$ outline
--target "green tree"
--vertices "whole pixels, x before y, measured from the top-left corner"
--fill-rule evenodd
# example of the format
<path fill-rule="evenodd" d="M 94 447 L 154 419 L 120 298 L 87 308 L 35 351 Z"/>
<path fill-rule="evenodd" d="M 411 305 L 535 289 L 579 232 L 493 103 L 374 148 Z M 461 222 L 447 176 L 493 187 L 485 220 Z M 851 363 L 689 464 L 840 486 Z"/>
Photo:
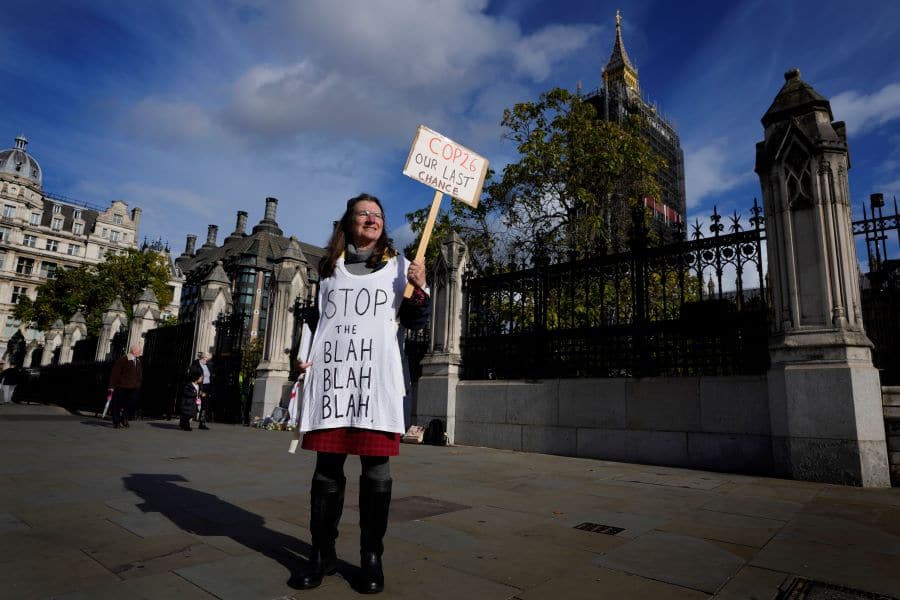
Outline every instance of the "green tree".
<path fill-rule="evenodd" d="M 509 241 L 526 260 L 538 257 L 553 258 L 613 253 L 627 249 L 635 214 L 647 219 L 643 204 L 643 197 L 659 197 L 660 189 L 655 176 L 666 163 L 650 146 L 640 133 L 641 122 L 631 120 L 623 126 L 599 119 L 593 106 L 579 96 L 559 88 L 543 93 L 537 102 L 520 103 L 504 111 L 502 122 L 505 137 L 516 144 L 520 160 L 506 165 L 500 179 L 486 187 L 490 207 L 501 215 L 510 232 Z"/>
<path fill-rule="evenodd" d="M 470 260 L 474 261 L 476 268 L 482 268 L 489 263 L 494 254 L 496 237 L 492 222 L 496 220 L 490 199 L 482 199 L 478 207 L 474 209 L 468 205 L 451 199 L 445 199 L 442 208 L 437 217 L 426 252 L 425 259 L 426 265 L 433 265 L 439 255 L 441 243 L 447 240 L 455 233 L 463 239 L 469 248 Z M 407 221 L 416 235 L 415 239 L 404 248 L 404 253 L 411 258 L 416 254 L 423 230 L 430 210 L 430 205 L 406 214 Z M 486 178 L 488 183 L 493 176 L 493 171 L 489 169 Z"/>
<path fill-rule="evenodd" d="M 130 320 L 133 308 L 147 286 L 151 287 L 161 307 L 171 303 L 173 291 L 168 285 L 169 271 L 167 259 L 160 254 L 129 249 L 122 255 L 109 256 L 104 262 L 94 265 L 58 269 L 55 277 L 38 287 L 36 300 L 22 299 L 14 309 L 14 316 L 24 323 L 30 323 L 39 329 L 46 330 L 58 319 L 66 323 L 76 311 L 81 310 L 86 320 L 89 334 L 98 334 L 102 323 L 102 315 L 116 297 L 120 297 Z"/>
<path fill-rule="evenodd" d="M 452 202 L 449 210 L 442 212 L 433 232 L 426 259 L 430 263 L 436 256 L 441 242 L 455 231 L 469 245 L 471 261 L 480 269 L 503 263 L 531 264 L 536 261 L 614 253 L 627 250 L 635 217 L 649 221 L 649 211 L 643 208 L 643 197 L 659 197 L 660 189 L 655 176 L 666 163 L 650 146 L 640 133 L 641 123 L 635 119 L 621 125 L 600 120 L 593 106 L 576 94 L 557 88 L 541 94 L 537 102 L 520 103 L 504 111 L 501 122 L 505 138 L 515 143 L 519 159 L 505 166 L 499 178 L 489 173 L 479 206 L 476 210 L 458 202 Z M 420 234 L 429 210 L 424 208 L 406 215 L 414 231 Z M 406 251 L 413 253 L 418 243 L 418 239 Z"/>

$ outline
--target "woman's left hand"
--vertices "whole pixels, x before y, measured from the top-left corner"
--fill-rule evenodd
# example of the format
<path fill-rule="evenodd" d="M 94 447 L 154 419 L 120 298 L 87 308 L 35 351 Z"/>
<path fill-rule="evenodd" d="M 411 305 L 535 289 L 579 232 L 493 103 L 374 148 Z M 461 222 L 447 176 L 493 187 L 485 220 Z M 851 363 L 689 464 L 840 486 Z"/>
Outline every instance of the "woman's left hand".
<path fill-rule="evenodd" d="M 423 260 L 413 260 L 410 265 L 408 270 L 407 277 L 409 282 L 420 289 L 425 287 L 426 283 L 426 272 Z"/>

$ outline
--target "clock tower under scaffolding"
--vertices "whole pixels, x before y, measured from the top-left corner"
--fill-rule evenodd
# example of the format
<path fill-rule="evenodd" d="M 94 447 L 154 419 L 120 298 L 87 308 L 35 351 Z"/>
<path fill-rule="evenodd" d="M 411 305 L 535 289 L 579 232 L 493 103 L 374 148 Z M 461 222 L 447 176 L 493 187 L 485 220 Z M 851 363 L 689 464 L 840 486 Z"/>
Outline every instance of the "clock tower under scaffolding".
<path fill-rule="evenodd" d="M 632 115 L 639 116 L 644 124 L 642 134 L 654 150 L 666 160 L 666 167 L 658 173 L 657 178 L 661 191 L 661 198 L 645 198 L 645 204 L 652 209 L 657 220 L 672 225 L 683 223 L 685 219 L 686 203 L 684 172 L 684 159 L 678 134 L 673 124 L 659 113 L 657 106 L 647 101 L 641 93 L 637 68 L 633 66 L 623 43 L 621 28 L 621 14 L 616 12 L 616 34 L 612 52 L 602 74 L 602 87 L 587 96 L 586 100 L 594 106 L 602 120 L 623 123 Z"/>

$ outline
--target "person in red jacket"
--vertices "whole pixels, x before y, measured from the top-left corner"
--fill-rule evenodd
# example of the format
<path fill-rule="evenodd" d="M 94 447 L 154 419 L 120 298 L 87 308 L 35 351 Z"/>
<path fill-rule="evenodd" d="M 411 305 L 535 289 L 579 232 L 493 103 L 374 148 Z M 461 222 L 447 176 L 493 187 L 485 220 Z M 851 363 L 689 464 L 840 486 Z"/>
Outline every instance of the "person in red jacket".
<path fill-rule="evenodd" d="M 108 385 L 108 391 L 112 393 L 111 411 L 112 419 L 115 428 L 129 428 L 129 418 L 137 408 L 142 378 L 141 349 L 140 345 L 133 345 L 127 354 L 116 361 L 112 368 Z"/>

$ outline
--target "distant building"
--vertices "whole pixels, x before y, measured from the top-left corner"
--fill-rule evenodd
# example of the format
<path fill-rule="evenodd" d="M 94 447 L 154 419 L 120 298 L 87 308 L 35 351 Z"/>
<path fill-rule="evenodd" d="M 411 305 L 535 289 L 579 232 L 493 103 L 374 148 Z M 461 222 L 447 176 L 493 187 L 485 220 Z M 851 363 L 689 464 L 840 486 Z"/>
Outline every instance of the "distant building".
<path fill-rule="evenodd" d="M 27 341 L 37 335 L 37 331 L 26 329 L 11 315 L 16 303 L 23 297 L 35 298 L 37 287 L 54 276 L 58 268 L 99 263 L 110 253 L 123 253 L 129 248 L 135 248 L 141 216 L 141 208 L 129 210 L 126 202 L 114 200 L 106 210 L 42 190 L 42 171 L 37 160 L 26 151 L 27 139 L 18 135 L 13 148 L 0 151 L 0 271 L 0 353 L 4 350 L 9 339 L 19 330 Z"/>
<path fill-rule="evenodd" d="M 616 36 L 611 56 L 602 74 L 603 84 L 600 89 L 588 95 L 586 100 L 594 106 L 599 116 L 605 121 L 625 122 L 632 114 L 640 117 L 646 124 L 642 133 L 653 149 L 665 159 L 667 167 L 658 174 L 657 178 L 661 191 L 661 198 L 644 198 L 645 205 L 654 211 L 657 221 L 668 224 L 683 223 L 686 215 L 686 202 L 683 153 L 675 126 L 658 112 L 657 107 L 646 101 L 641 92 L 637 70 L 631 62 L 623 44 L 621 32 L 621 17 L 617 10 L 616 19 Z"/>
<path fill-rule="evenodd" d="M 179 321 L 194 321 L 204 300 L 204 284 L 219 283 L 230 289 L 231 313 L 242 315 L 244 335 L 249 340 L 265 335 L 268 317 L 270 282 L 276 262 L 287 257 L 295 258 L 302 264 L 312 266 L 306 270 L 311 284 L 318 280 L 317 263 L 324 253 L 324 249 L 298 240 L 293 237 L 286 237 L 276 221 L 277 198 L 266 198 L 264 218 L 247 233 L 247 212 L 238 210 L 235 230 L 225 238 L 220 246 L 217 241 L 218 225 L 209 225 L 205 244 L 196 249 L 197 235 L 187 235 L 185 251 L 174 260 L 175 266 L 185 277 L 180 300 Z M 208 332 L 198 332 L 197 341 L 204 350 L 209 350 L 204 341 L 213 337 Z"/>

